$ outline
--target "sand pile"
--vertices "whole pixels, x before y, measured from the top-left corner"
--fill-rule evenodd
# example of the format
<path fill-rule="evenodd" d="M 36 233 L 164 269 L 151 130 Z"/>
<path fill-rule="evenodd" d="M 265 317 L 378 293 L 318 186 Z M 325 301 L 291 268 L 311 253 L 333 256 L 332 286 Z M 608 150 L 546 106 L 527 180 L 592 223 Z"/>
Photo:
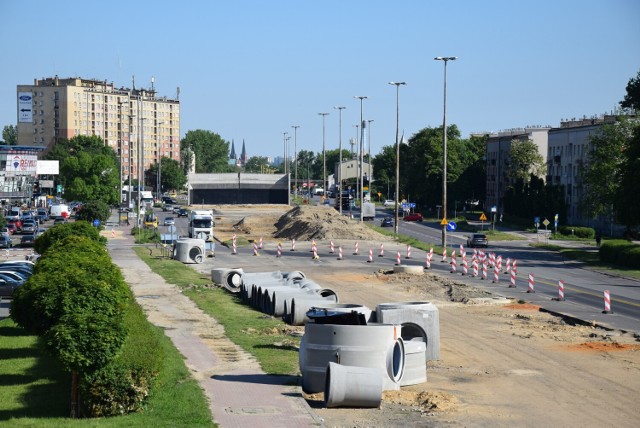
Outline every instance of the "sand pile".
<path fill-rule="evenodd" d="M 341 215 L 333 208 L 326 206 L 299 206 L 292 209 L 280 217 L 275 226 L 277 230 L 273 235 L 276 238 L 303 240 L 343 239 L 364 240 L 378 240 L 382 238 L 382 235 L 363 225 L 357 221 Z"/>

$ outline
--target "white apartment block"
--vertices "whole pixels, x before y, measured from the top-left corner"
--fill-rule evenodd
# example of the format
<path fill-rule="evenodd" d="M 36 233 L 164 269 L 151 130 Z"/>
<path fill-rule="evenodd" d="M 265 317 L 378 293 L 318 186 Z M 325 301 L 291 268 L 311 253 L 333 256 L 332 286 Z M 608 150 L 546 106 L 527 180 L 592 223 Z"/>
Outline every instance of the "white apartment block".
<path fill-rule="evenodd" d="M 500 213 L 504 212 L 504 206 L 503 199 L 506 191 L 512 183 L 509 179 L 508 172 L 512 142 L 515 141 L 526 141 L 531 140 L 537 147 L 540 154 L 546 162 L 547 158 L 547 151 L 548 133 L 551 127 L 528 127 L 524 128 L 516 128 L 488 134 L 488 139 L 486 145 L 486 191 L 485 210 L 489 211 L 492 207 L 496 207 L 496 211 Z"/>
<path fill-rule="evenodd" d="M 61 138 L 69 139 L 78 135 L 98 136 L 115 151 L 121 161 L 123 181 L 130 176 L 138 178 L 140 169 L 146 170 L 163 156 L 180 161 L 180 104 L 178 99 L 157 96 L 155 89 L 132 88 L 117 88 L 111 83 L 94 79 L 68 78 L 61 79 L 56 76 L 34 81 L 33 85 L 17 85 L 18 145 L 38 147 L 47 152 Z"/>

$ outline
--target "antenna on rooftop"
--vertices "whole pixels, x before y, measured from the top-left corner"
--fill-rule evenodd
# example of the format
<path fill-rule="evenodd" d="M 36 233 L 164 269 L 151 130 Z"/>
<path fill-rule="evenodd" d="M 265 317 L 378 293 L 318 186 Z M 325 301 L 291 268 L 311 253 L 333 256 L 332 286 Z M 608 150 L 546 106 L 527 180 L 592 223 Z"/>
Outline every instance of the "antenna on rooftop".
<path fill-rule="evenodd" d="M 153 77 L 151 77 L 151 90 L 154 91 L 154 86 L 155 78 Z"/>

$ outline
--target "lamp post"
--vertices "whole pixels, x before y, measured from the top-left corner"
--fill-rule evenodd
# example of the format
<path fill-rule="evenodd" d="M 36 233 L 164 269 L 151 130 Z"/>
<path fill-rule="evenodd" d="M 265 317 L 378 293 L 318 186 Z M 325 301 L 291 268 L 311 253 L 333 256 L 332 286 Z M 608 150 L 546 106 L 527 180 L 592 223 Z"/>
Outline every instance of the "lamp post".
<path fill-rule="evenodd" d="M 286 161 L 287 155 L 287 138 L 288 132 L 283 132 L 283 144 L 284 148 L 283 163 L 283 171 L 286 176 L 287 173 L 287 165 Z"/>
<path fill-rule="evenodd" d="M 372 119 L 368 120 L 367 121 L 369 125 L 369 133 L 367 142 L 368 144 L 368 177 L 369 185 L 368 187 L 370 198 L 371 201 L 372 189 L 371 183 L 372 183 L 371 161 L 371 123 L 375 120 Z"/>
<path fill-rule="evenodd" d="M 339 212 L 342 216 L 342 155 L 342 119 L 341 121 L 342 110 L 347 107 L 341 106 L 335 106 L 334 109 L 338 109 L 339 113 L 339 158 L 338 177 L 338 181 L 339 185 L 338 190 L 339 194 L 338 196 Z"/>
<path fill-rule="evenodd" d="M 120 160 L 119 175 L 120 181 L 119 192 L 118 209 L 120 210 L 122 203 L 123 179 L 123 144 L 122 116 L 123 102 L 119 101 L 118 105 L 119 109 L 119 154 Z M 120 211 L 118 214 L 118 224 L 122 223 L 121 222 L 120 215 Z"/>
<path fill-rule="evenodd" d="M 297 200 L 297 196 L 298 174 L 298 170 L 297 149 L 297 129 L 301 126 L 297 125 L 292 125 L 294 126 L 290 126 L 294 129 L 294 163 L 295 177 L 294 192 L 294 196 Z"/>
<path fill-rule="evenodd" d="M 390 85 L 396 85 L 396 136 L 395 140 L 396 150 L 396 169 L 395 173 L 396 177 L 395 198 L 395 213 L 394 230 L 395 234 L 398 234 L 398 224 L 399 218 L 398 214 L 399 184 L 399 165 L 400 153 L 399 146 L 400 148 L 399 135 L 399 87 L 402 85 L 406 85 L 406 82 L 389 82 Z"/>
<path fill-rule="evenodd" d="M 323 154 L 323 194 L 326 201 L 327 191 L 326 187 L 327 182 L 326 169 L 326 162 L 325 139 L 325 119 L 326 115 L 329 115 L 329 113 L 317 113 L 322 116 L 323 132 L 322 131 L 323 138 L 322 136 Z"/>
<path fill-rule="evenodd" d="M 166 122 L 162 121 L 156 123 L 156 127 L 160 126 L 160 132 L 156 131 L 156 136 L 159 142 L 158 147 L 158 155 L 157 184 L 156 191 L 158 199 L 161 200 L 162 195 L 161 182 L 161 170 L 162 148 L 163 143 L 162 140 L 161 131 L 161 127 Z"/>
<path fill-rule="evenodd" d="M 447 211 L 447 141 L 446 118 L 446 73 L 448 61 L 453 61 L 457 59 L 457 57 L 435 57 L 433 60 L 444 61 L 444 86 L 443 109 L 443 179 L 442 196 L 443 220 L 446 219 Z M 447 225 L 442 225 L 442 243 L 443 248 L 446 248 L 446 231 Z"/>
<path fill-rule="evenodd" d="M 363 196 L 363 142 L 365 123 L 363 119 L 363 103 L 364 99 L 367 99 L 367 96 L 355 96 L 353 97 L 360 100 L 360 122 L 361 126 L 359 150 L 360 150 L 359 165 L 360 195 L 359 193 L 360 201 L 360 221 L 363 222 L 363 205 L 364 201 Z"/>
<path fill-rule="evenodd" d="M 132 198 L 132 150 L 131 137 L 133 129 L 132 126 L 132 121 L 137 116 L 129 114 L 129 123 L 128 154 L 128 184 L 129 182 L 128 191 L 128 197 L 127 201 L 129 208 L 133 208 L 132 202 L 131 198 Z"/>

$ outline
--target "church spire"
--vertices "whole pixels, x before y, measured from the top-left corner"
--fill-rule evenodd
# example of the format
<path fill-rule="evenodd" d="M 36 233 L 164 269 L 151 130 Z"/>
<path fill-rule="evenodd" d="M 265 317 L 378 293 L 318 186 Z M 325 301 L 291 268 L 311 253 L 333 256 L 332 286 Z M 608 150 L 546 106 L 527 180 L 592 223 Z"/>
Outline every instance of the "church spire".
<path fill-rule="evenodd" d="M 247 161 L 248 160 L 245 146 L 245 142 L 243 138 L 242 150 L 239 161 L 244 165 Z"/>
<path fill-rule="evenodd" d="M 235 160 L 237 159 L 235 151 L 234 141 L 232 138 L 232 142 L 230 155 L 229 159 Z"/>

